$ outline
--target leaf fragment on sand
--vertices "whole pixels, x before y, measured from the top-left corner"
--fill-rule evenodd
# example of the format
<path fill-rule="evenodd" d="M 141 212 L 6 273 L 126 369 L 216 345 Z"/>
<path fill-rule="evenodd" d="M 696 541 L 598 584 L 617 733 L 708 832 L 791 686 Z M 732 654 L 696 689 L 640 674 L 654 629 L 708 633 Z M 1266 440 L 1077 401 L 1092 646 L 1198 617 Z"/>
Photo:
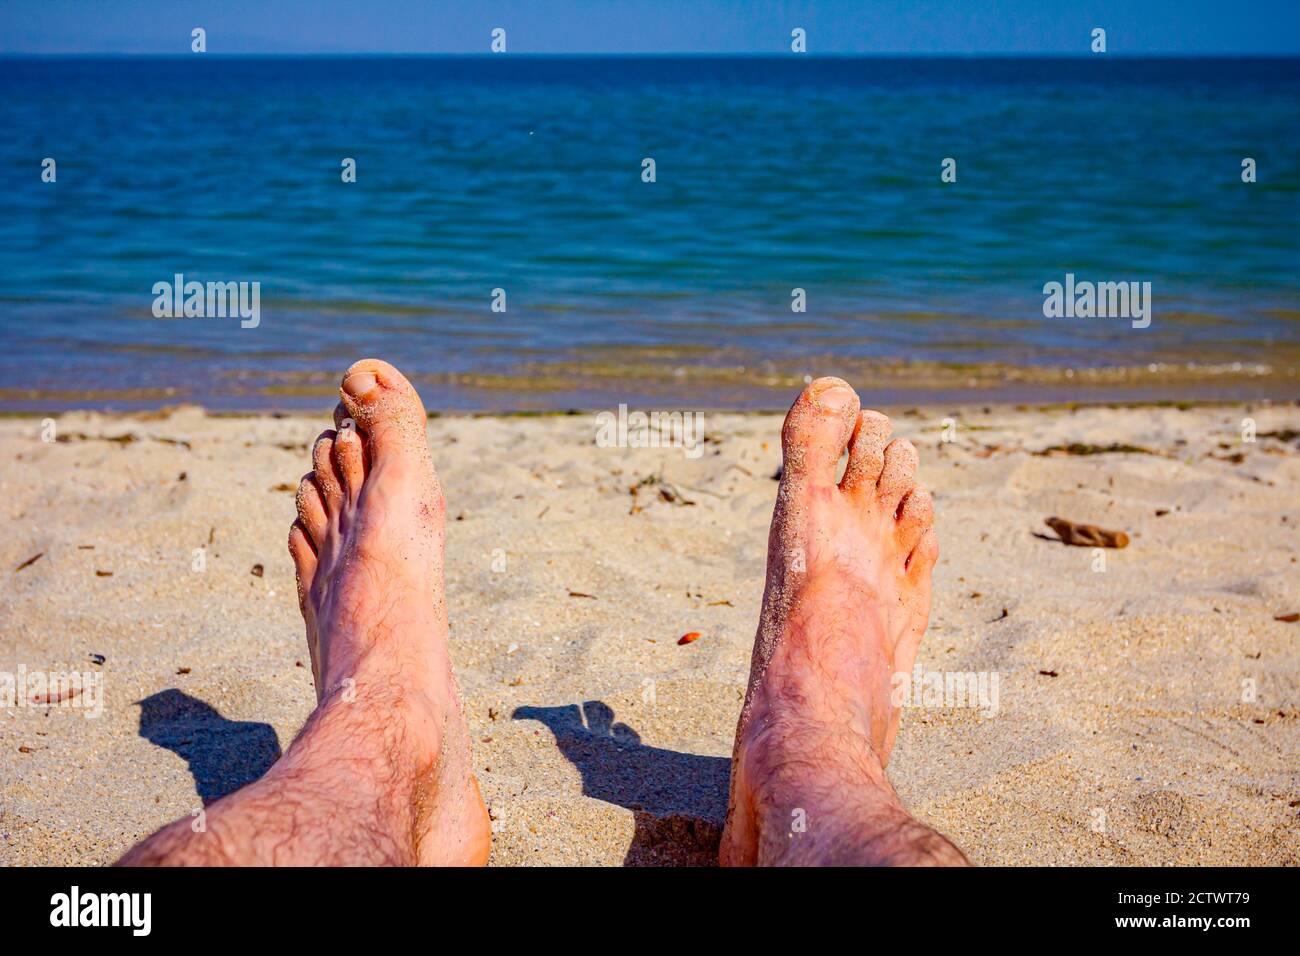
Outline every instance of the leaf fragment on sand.
<path fill-rule="evenodd" d="M 1274 620 L 1287 623 L 1294 623 L 1300 620 L 1300 612 L 1294 612 L 1286 614 L 1274 616 Z"/>
<path fill-rule="evenodd" d="M 569 590 L 568 592 L 568 596 L 578 598 L 597 599 L 595 595 L 577 591 Z"/>
<path fill-rule="evenodd" d="M 36 704 L 56 704 L 69 699 L 78 695 L 82 692 L 82 687 L 78 686 L 72 686 L 56 691 L 47 691 L 43 693 L 35 694 L 31 697 L 31 703 Z"/>
<path fill-rule="evenodd" d="M 688 498 L 679 487 L 663 478 L 662 474 L 658 472 L 647 476 L 628 488 L 633 501 L 629 514 L 635 514 L 645 510 L 638 500 L 639 491 L 643 488 L 652 488 L 657 489 L 657 497 L 665 502 L 679 506 L 694 506 L 696 502 Z"/>
<path fill-rule="evenodd" d="M 1126 532 L 1103 529 L 1095 525 L 1084 524 L 1057 517 L 1045 518 L 1045 523 L 1057 533 L 1063 543 L 1074 546 L 1091 547 L 1125 548 L 1129 542 L 1129 538 Z"/>
<path fill-rule="evenodd" d="M 25 568 L 30 566 L 40 559 L 45 553 L 41 552 L 24 561 L 15 568 L 15 573 L 24 569 Z"/>
<path fill-rule="evenodd" d="M 663 501 L 680 506 L 693 506 L 697 503 L 690 499 L 675 485 L 666 481 L 660 481 L 659 494 Z"/>
<path fill-rule="evenodd" d="M 700 638 L 701 633 L 692 631 L 685 634 L 677 641 L 678 646 L 685 645 L 693 642 Z"/>
<path fill-rule="evenodd" d="M 1053 445 L 1032 454 L 1039 456 L 1085 456 L 1111 454 L 1141 454 L 1154 455 L 1158 453 L 1144 447 L 1123 443 L 1113 443 L 1105 445 L 1077 442 L 1065 444 Z"/>

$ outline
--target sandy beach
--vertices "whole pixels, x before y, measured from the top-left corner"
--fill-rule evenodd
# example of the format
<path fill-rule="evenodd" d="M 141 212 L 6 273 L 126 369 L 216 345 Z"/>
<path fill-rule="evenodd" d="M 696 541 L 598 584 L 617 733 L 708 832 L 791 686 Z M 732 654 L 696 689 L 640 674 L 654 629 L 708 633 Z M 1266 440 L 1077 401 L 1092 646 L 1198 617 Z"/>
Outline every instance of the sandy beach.
<path fill-rule="evenodd" d="M 980 864 L 1300 864 L 1300 454 L 1297 404 L 1192 406 L 884 408 L 921 453 L 920 481 L 934 491 L 941 544 L 933 612 L 918 662 L 927 671 L 996 674 L 997 707 L 909 707 L 888 772 L 906 805 Z M 454 660 L 466 700 L 478 777 L 494 820 L 492 865 L 712 864 L 726 804 L 730 752 L 762 590 L 766 538 L 779 464 L 780 414 L 706 414 L 704 451 L 599 447 L 594 415 L 432 417 L 427 431 L 448 500 L 448 587 Z M 290 742 L 315 702 L 285 538 L 312 439 L 329 422 L 327 402 L 319 415 L 223 417 L 192 407 L 126 417 L 91 413 L 0 420 L 0 479 L 7 532 L 0 546 L 0 672 L 84 672 L 102 675 L 102 712 L 94 718 L 79 699 L 0 710 L 0 864 L 107 864 L 148 833 L 262 774 Z M 1043 522 L 1052 515 L 1128 532 L 1129 547 L 1102 552 L 1063 545 Z M 1254 422 L 1255 441 L 1243 441 L 1243 420 Z"/>

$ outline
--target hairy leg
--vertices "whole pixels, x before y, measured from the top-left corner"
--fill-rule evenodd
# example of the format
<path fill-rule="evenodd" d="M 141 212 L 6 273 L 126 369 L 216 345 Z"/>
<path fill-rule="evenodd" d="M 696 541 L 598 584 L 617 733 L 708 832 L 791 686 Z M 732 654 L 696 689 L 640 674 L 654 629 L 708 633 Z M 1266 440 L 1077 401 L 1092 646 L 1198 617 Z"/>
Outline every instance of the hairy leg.
<path fill-rule="evenodd" d="M 426 412 L 412 385 L 394 367 L 378 360 L 362 360 L 344 374 L 335 426 L 320 435 L 312 451 L 313 470 L 302 479 L 289 538 L 319 703 L 291 748 L 262 779 L 211 805 L 200 818 L 174 822 L 126 854 L 123 864 L 361 864 L 482 865 L 490 848 L 490 825 L 471 767 L 469 738 L 450 660 L 443 572 L 445 504 L 425 438 Z"/>

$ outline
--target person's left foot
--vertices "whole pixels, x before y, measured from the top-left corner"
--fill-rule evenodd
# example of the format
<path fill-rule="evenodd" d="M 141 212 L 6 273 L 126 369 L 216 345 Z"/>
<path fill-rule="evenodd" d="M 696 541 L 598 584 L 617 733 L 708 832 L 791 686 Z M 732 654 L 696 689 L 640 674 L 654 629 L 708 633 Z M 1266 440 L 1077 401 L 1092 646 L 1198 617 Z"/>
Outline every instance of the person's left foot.
<path fill-rule="evenodd" d="M 468 733 L 448 651 L 448 624 L 443 579 L 445 505 L 425 437 L 426 412 L 414 388 L 393 366 L 378 360 L 362 360 L 344 374 L 335 429 L 320 434 L 313 449 L 313 471 L 302 478 L 297 497 L 298 516 L 288 536 L 321 708 L 346 703 L 376 710 L 377 751 L 415 759 L 416 856 L 422 865 L 482 865 L 490 848 L 490 824 L 471 765 Z"/>

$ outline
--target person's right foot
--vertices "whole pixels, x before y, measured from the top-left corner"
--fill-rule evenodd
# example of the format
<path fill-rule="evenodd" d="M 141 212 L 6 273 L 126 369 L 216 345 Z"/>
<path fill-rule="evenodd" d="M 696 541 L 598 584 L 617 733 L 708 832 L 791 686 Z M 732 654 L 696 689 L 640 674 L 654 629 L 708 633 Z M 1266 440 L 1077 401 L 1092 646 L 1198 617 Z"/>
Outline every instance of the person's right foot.
<path fill-rule="evenodd" d="M 355 726 L 373 728 L 374 742 L 355 741 L 357 749 L 371 752 L 385 773 L 412 775 L 415 858 L 423 865 L 486 863 L 490 842 L 490 823 L 471 768 L 468 734 L 448 652 L 448 624 L 443 582 L 444 502 L 425 438 L 426 413 L 412 385 L 391 364 L 363 359 L 345 373 L 335 417 L 338 428 L 319 435 L 313 450 L 313 471 L 302 478 L 297 497 L 298 515 L 289 537 L 321 711 L 342 705 L 366 708 L 370 719 Z"/>
<path fill-rule="evenodd" d="M 929 615 L 931 571 L 939 553 L 929 493 L 915 486 L 916 450 L 904 438 L 888 442 L 890 420 L 876 411 L 860 411 L 858 396 L 841 379 L 821 378 L 808 386 L 789 412 L 782 433 L 784 467 L 769 538 L 766 590 L 733 757 L 730 806 L 719 855 L 724 866 L 774 863 L 965 862 L 957 848 L 907 816 L 883 773 L 898 729 L 899 711 L 890 701 L 895 673 L 910 673 Z M 849 458 L 842 481 L 836 483 L 837 464 L 847 448 Z"/>

